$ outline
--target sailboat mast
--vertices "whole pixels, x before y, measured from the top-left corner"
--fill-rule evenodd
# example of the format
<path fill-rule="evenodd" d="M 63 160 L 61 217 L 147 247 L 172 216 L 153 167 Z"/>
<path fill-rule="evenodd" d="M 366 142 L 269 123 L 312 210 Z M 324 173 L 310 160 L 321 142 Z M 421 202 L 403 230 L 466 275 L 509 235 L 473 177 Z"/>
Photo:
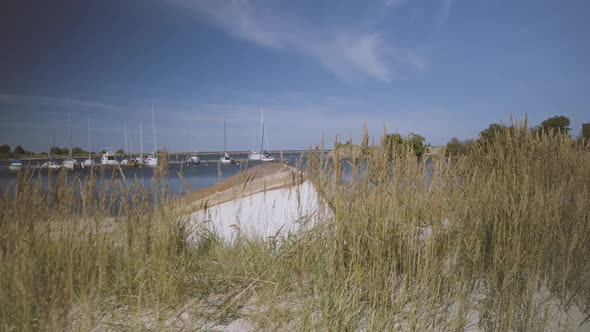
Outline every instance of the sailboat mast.
<path fill-rule="evenodd" d="M 152 103 L 152 117 L 153 127 L 154 145 L 154 156 L 158 157 L 157 156 L 157 140 L 155 124 L 155 115 L 154 106 Z"/>
<path fill-rule="evenodd" d="M 192 147 L 192 120 L 189 120 L 189 147 L 187 152 L 190 152 Z"/>
<path fill-rule="evenodd" d="M 140 131 L 140 157 L 143 161 L 143 140 L 142 129 L 142 125 L 141 120 L 139 125 Z"/>
<path fill-rule="evenodd" d="M 130 155 L 132 159 L 133 157 L 133 130 L 131 127 L 130 146 Z"/>
<path fill-rule="evenodd" d="M 91 149 L 90 145 L 91 147 L 90 138 L 91 140 L 90 135 L 90 122 L 89 117 L 87 121 L 88 123 L 88 151 L 89 155 L 88 159 L 91 159 Z"/>
<path fill-rule="evenodd" d="M 227 151 L 226 144 L 226 121 L 224 121 L 224 153 L 228 152 Z"/>
<path fill-rule="evenodd" d="M 124 123 L 124 131 L 125 147 L 125 153 L 123 154 L 127 155 L 128 153 L 128 145 L 127 132 L 126 123 Z"/>
<path fill-rule="evenodd" d="M 55 131 L 54 129 L 53 138 L 52 146 L 51 153 L 52 151 L 51 156 L 52 161 L 55 156 Z"/>
<path fill-rule="evenodd" d="M 264 128 L 263 113 L 263 109 L 261 109 L 261 142 L 260 153 L 262 154 L 263 149 L 264 133 Z"/>
<path fill-rule="evenodd" d="M 71 144 L 72 138 L 71 119 L 71 114 L 70 112 L 68 117 L 69 129 L 69 141 L 68 145 L 69 153 L 69 158 L 72 158 L 72 148 Z"/>

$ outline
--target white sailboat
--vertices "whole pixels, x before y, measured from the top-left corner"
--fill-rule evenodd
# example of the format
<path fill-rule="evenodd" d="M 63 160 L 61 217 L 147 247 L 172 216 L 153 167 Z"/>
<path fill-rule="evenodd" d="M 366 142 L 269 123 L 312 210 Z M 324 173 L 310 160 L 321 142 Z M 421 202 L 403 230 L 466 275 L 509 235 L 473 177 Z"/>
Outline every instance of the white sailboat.
<path fill-rule="evenodd" d="M 220 158 L 220 162 L 224 164 L 230 163 L 233 161 L 227 152 L 227 138 L 226 121 L 224 121 L 224 156 Z"/>
<path fill-rule="evenodd" d="M 94 165 L 95 164 L 93 159 L 91 158 L 91 154 L 90 131 L 90 121 L 88 118 L 88 159 L 87 159 L 82 163 L 82 167 L 90 167 Z"/>
<path fill-rule="evenodd" d="M 139 126 L 140 134 L 140 156 L 135 158 L 134 161 L 136 165 L 143 165 L 144 163 L 143 144 L 143 143 L 142 124 L 140 120 Z"/>
<path fill-rule="evenodd" d="M 153 167 L 157 166 L 158 162 L 157 151 L 157 140 L 155 124 L 155 116 L 154 107 L 152 103 L 152 120 L 153 126 L 154 146 L 154 150 L 153 154 L 150 154 L 145 160 L 145 164 L 146 164 Z"/>
<path fill-rule="evenodd" d="M 200 158 L 196 154 L 192 155 L 189 155 L 186 160 L 186 163 L 188 167 L 198 165 L 200 162 Z M 192 149 L 192 122 L 193 121 L 189 120 L 189 150 Z"/>
<path fill-rule="evenodd" d="M 49 156 L 49 160 L 45 162 L 41 165 L 41 167 L 51 169 L 58 169 L 62 166 L 60 164 L 53 161 L 54 155 L 53 153 L 55 148 L 55 133 L 53 136 L 53 143 L 51 148 L 50 148 L 48 156 Z"/>
<path fill-rule="evenodd" d="M 130 145 L 130 151 L 129 155 L 130 157 L 128 164 L 128 166 L 135 167 L 139 166 L 139 163 L 135 157 L 134 159 L 133 144 L 133 128 L 131 128 Z"/>
<path fill-rule="evenodd" d="M 69 137 L 68 142 L 69 155 L 67 159 L 62 162 L 62 166 L 67 169 L 73 169 L 79 167 L 79 164 L 77 160 L 73 158 L 72 153 L 72 139 L 71 118 L 71 114 L 70 112 L 68 117 L 69 131 Z"/>
<path fill-rule="evenodd" d="M 252 151 L 249 156 L 249 160 L 266 161 L 264 162 L 274 161 L 274 159 L 270 153 L 266 151 L 263 150 L 264 138 L 264 128 L 265 130 L 264 124 L 263 111 L 261 108 L 261 135 L 260 150 L 258 151 Z"/>
<path fill-rule="evenodd" d="M 124 125 L 124 132 L 125 148 L 124 153 L 125 157 L 128 153 L 127 136 L 127 131 L 126 122 Z M 124 157 L 124 158 L 120 163 L 120 165 L 125 166 L 132 164 L 131 163 L 131 162 L 128 158 Z"/>

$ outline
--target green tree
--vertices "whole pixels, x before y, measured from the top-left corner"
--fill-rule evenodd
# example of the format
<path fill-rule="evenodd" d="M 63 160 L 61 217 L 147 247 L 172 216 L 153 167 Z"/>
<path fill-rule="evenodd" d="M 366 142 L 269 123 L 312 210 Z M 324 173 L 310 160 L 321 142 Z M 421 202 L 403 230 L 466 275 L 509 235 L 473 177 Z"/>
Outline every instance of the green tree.
<path fill-rule="evenodd" d="M 388 148 L 389 153 L 393 153 L 394 150 L 398 151 L 405 146 L 410 146 L 416 155 L 417 157 L 421 157 L 424 153 L 426 149 L 424 145 L 425 138 L 419 134 L 411 133 L 406 137 L 403 136 L 397 133 L 385 135 L 385 142 Z M 392 156 L 390 154 L 390 159 Z"/>
<path fill-rule="evenodd" d="M 500 135 L 501 135 L 502 131 L 506 129 L 506 126 L 501 124 L 495 123 L 491 124 L 490 124 L 488 128 L 480 132 L 480 140 L 482 143 L 486 143 L 491 141 L 493 140 Z"/>
<path fill-rule="evenodd" d="M 85 151 L 82 148 L 78 147 L 73 147 L 72 150 L 72 154 L 75 155 L 84 154 Z"/>
<path fill-rule="evenodd" d="M 417 157 L 421 157 L 424 153 L 425 152 L 425 148 L 424 144 L 425 138 L 422 136 L 418 134 L 412 133 L 410 133 L 407 138 L 408 144 L 410 144 Z"/>
<path fill-rule="evenodd" d="M 58 155 L 62 153 L 60 148 L 58 147 L 53 147 L 50 149 L 50 153 L 53 155 Z"/>
<path fill-rule="evenodd" d="M 10 145 L 5 144 L 4 145 L 0 145 L 0 154 L 10 154 L 12 152 L 9 146 Z"/>
<path fill-rule="evenodd" d="M 563 133 L 568 134 L 570 130 L 570 119 L 564 116 L 559 115 L 548 118 L 541 123 L 540 128 L 541 129 L 546 132 L 559 132 Z"/>
<path fill-rule="evenodd" d="M 120 155 L 124 154 L 124 150 L 122 149 L 118 149 L 116 152 L 117 155 Z"/>
<path fill-rule="evenodd" d="M 403 138 L 400 134 L 396 133 L 392 134 L 390 134 L 386 135 L 386 144 L 391 145 L 399 145 L 403 144 L 404 139 Z"/>
<path fill-rule="evenodd" d="M 17 146 L 16 146 L 14 150 L 14 154 L 19 155 L 24 155 L 25 153 L 25 151 L 23 147 L 19 145 Z"/>
<path fill-rule="evenodd" d="M 460 141 L 458 138 L 454 137 L 447 143 L 446 148 L 446 156 L 451 156 L 464 155 L 468 153 L 470 145 L 473 143 L 472 140 L 468 140 Z"/>

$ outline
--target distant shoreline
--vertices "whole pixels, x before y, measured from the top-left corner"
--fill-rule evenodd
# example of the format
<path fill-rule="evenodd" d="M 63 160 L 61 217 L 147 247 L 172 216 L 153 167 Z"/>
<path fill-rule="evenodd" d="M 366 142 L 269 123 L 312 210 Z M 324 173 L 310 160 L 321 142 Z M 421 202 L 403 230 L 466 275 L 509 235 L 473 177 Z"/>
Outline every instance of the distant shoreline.
<path fill-rule="evenodd" d="M 12 160 L 16 159 L 23 160 L 40 160 L 53 159 L 57 160 L 66 159 L 70 157 L 67 155 L 60 155 L 49 158 L 49 155 L 37 155 L 31 156 L 0 156 L 0 160 Z M 225 151 L 207 151 L 205 152 L 166 152 L 172 156 L 186 156 L 195 154 L 199 156 L 214 155 L 222 155 Z M 283 150 L 282 153 L 284 154 L 307 153 L 309 150 Z M 251 153 L 251 151 L 226 151 L 230 154 L 247 154 Z M 74 158 L 79 159 L 82 158 L 87 158 L 89 154 L 79 154 L 71 156 Z M 90 158 L 99 158 L 101 154 L 97 153 L 93 153 Z M 281 153 L 281 151 L 271 150 L 270 153 L 274 155 L 277 155 Z M 117 154 L 114 156 L 122 157 L 127 154 Z M 143 152 L 144 156 L 146 156 L 152 152 Z M 137 156 L 141 154 L 134 152 L 133 155 Z M 332 150 L 324 150 L 328 152 Z"/>

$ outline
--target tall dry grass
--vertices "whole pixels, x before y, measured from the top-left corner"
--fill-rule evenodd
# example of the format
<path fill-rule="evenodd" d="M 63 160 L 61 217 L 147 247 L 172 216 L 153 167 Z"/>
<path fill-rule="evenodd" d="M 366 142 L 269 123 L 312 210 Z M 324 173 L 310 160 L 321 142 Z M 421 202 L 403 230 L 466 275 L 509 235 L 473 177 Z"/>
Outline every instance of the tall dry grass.
<path fill-rule="evenodd" d="M 49 173 L 46 188 L 41 184 L 41 177 L 36 177 L 34 171 L 23 171 L 18 176 L 16 186 L 5 190 L 0 197 L 0 330 L 62 330 L 68 328 L 79 330 L 90 330 L 107 313 L 114 313 L 119 308 L 150 308 L 176 303 L 185 292 L 184 285 L 188 279 L 184 275 L 191 266 L 185 240 L 186 232 L 171 216 L 170 203 L 166 200 L 165 185 L 159 182 L 166 168 L 163 164 L 156 172 L 154 190 L 151 197 L 138 183 L 127 185 L 119 169 L 95 170 L 84 180 L 75 175 L 68 181 L 66 171 Z"/>
<path fill-rule="evenodd" d="M 409 147 L 390 145 L 383 141 L 380 145 L 369 147 L 366 134 L 360 148 L 365 158 L 340 159 L 341 153 L 335 151 L 333 160 L 325 159 L 321 151 L 311 152 L 307 168 L 334 213 L 333 221 L 323 224 L 323 249 L 307 251 L 306 259 L 310 264 L 317 297 L 322 299 L 311 312 L 321 314 L 308 322 L 310 328 L 341 329 L 402 330 L 463 330 L 473 325 L 486 330 L 542 330 L 554 326 L 560 313 L 573 306 L 590 313 L 590 155 L 588 146 L 574 145 L 568 136 L 551 133 L 535 134 L 528 131 L 525 124 L 516 124 L 498 134 L 493 143 L 475 146 L 468 156 L 448 159 L 441 155 L 418 161 Z M 342 178 L 343 163 L 351 163 L 351 177 Z"/>
<path fill-rule="evenodd" d="M 448 159 L 442 154 L 418 161 L 409 147 L 391 145 L 386 142 L 370 145 L 366 132 L 358 151 L 334 152 L 330 158 L 321 146 L 308 152 L 304 169 L 329 212 L 327 219 L 297 234 L 286 235 L 279 246 L 270 246 L 261 239 L 241 238 L 230 245 L 197 225 L 184 222 L 185 207 L 167 197 L 164 165 L 158 170 L 152 200 L 139 185 L 127 187 L 116 173 L 94 174 L 85 180 L 66 181 L 64 173 L 53 175 L 46 191 L 30 172 L 21 173 L 12 194 L 4 193 L 0 199 L 0 326 L 4 330 L 61 329 L 87 330 L 96 327 L 130 329 L 179 329 L 173 321 L 181 311 L 190 312 L 193 318 L 225 324 L 248 313 L 253 328 L 315 330 L 463 330 L 473 327 L 489 331 L 560 329 L 560 313 L 574 307 L 587 314 L 590 309 L 590 147 L 573 144 L 567 136 L 546 133 L 539 135 L 526 131 L 526 124 L 516 124 L 487 145 L 476 145 L 469 155 Z M 198 231 L 198 243 L 187 241 Z M 203 327 L 193 321 L 192 328 Z"/>

